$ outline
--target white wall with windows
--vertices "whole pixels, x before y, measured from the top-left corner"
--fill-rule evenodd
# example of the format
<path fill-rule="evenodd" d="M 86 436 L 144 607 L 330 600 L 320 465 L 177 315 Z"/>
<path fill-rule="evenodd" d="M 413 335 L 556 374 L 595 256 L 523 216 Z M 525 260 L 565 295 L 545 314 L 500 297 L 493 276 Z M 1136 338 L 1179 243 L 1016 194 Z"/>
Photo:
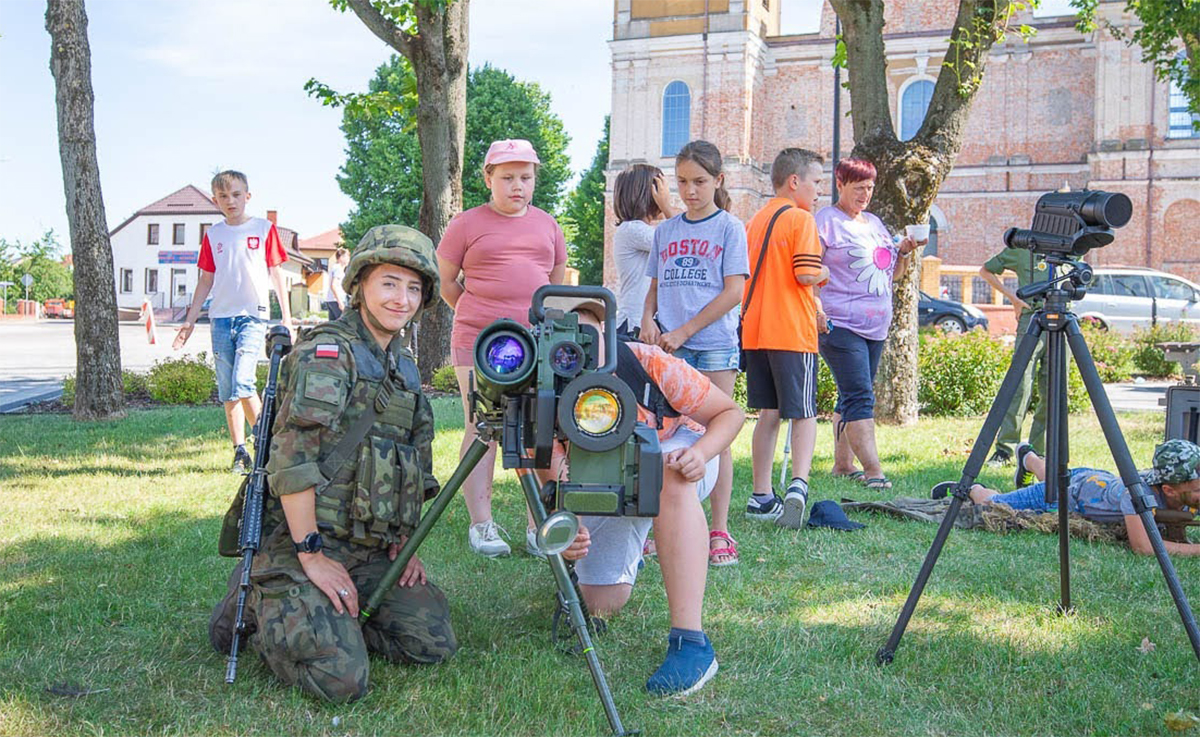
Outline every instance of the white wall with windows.
<path fill-rule="evenodd" d="M 168 309 L 188 305 L 197 283 L 197 262 L 203 231 L 221 217 L 213 214 L 188 215 L 140 215 L 111 234 L 117 303 L 122 308 L 140 308 L 147 298 L 155 309 Z"/>

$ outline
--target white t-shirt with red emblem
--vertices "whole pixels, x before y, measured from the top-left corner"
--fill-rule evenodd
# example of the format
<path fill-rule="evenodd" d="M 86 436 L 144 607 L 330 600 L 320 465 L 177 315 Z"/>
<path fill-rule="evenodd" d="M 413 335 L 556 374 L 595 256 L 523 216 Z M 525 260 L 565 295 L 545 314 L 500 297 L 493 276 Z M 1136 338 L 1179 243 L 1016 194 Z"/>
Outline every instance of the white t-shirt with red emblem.
<path fill-rule="evenodd" d="M 275 225 L 267 219 L 251 218 L 240 225 L 232 226 L 223 221 L 210 227 L 204 235 L 198 260 L 198 268 L 214 274 L 209 311 L 210 318 L 223 318 L 247 315 L 265 319 L 269 318 L 269 282 L 268 269 L 286 261 L 287 257 Z"/>

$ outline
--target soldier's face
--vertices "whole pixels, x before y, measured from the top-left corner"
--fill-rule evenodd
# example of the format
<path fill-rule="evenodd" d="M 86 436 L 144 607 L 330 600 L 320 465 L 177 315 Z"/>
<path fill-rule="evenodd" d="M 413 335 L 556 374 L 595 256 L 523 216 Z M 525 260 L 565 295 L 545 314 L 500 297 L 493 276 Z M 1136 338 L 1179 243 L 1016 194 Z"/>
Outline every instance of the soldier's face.
<path fill-rule="evenodd" d="M 1163 484 L 1164 490 L 1169 492 L 1167 501 L 1171 501 L 1170 497 L 1173 496 L 1178 500 L 1180 506 L 1185 506 L 1193 509 L 1200 508 L 1200 479 L 1194 479 L 1183 484 L 1171 485 Z"/>
<path fill-rule="evenodd" d="M 371 270 L 362 285 L 362 296 L 364 305 L 378 321 L 393 333 L 400 330 L 410 321 L 420 308 L 423 294 L 423 283 L 417 272 L 407 268 L 390 264 L 381 264 Z"/>

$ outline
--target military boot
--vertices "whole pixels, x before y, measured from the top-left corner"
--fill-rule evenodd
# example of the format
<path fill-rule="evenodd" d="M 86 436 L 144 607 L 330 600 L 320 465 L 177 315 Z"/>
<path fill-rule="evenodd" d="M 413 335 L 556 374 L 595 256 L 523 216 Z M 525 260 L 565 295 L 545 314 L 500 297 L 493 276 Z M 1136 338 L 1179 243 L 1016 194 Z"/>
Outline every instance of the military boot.
<path fill-rule="evenodd" d="M 238 594 L 243 564 L 240 560 L 231 573 L 227 582 L 227 593 L 214 608 L 210 617 L 208 629 L 210 643 L 219 654 L 228 655 L 232 646 Z M 257 628 L 253 611 L 247 607 L 243 613 L 247 633 L 253 633 Z M 245 645 L 247 638 L 243 638 L 239 644 L 239 652 Z"/>

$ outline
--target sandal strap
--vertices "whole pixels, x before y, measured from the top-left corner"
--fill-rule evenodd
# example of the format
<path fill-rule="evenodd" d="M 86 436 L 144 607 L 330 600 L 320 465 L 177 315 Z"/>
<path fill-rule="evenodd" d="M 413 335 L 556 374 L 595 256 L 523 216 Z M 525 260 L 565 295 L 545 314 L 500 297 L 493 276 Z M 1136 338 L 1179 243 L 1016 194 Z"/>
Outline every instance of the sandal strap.
<path fill-rule="evenodd" d="M 726 541 L 732 549 L 736 549 L 737 542 L 726 532 L 718 530 L 712 530 L 709 534 L 709 538 L 710 546 L 713 539 L 716 538 L 722 539 Z"/>

